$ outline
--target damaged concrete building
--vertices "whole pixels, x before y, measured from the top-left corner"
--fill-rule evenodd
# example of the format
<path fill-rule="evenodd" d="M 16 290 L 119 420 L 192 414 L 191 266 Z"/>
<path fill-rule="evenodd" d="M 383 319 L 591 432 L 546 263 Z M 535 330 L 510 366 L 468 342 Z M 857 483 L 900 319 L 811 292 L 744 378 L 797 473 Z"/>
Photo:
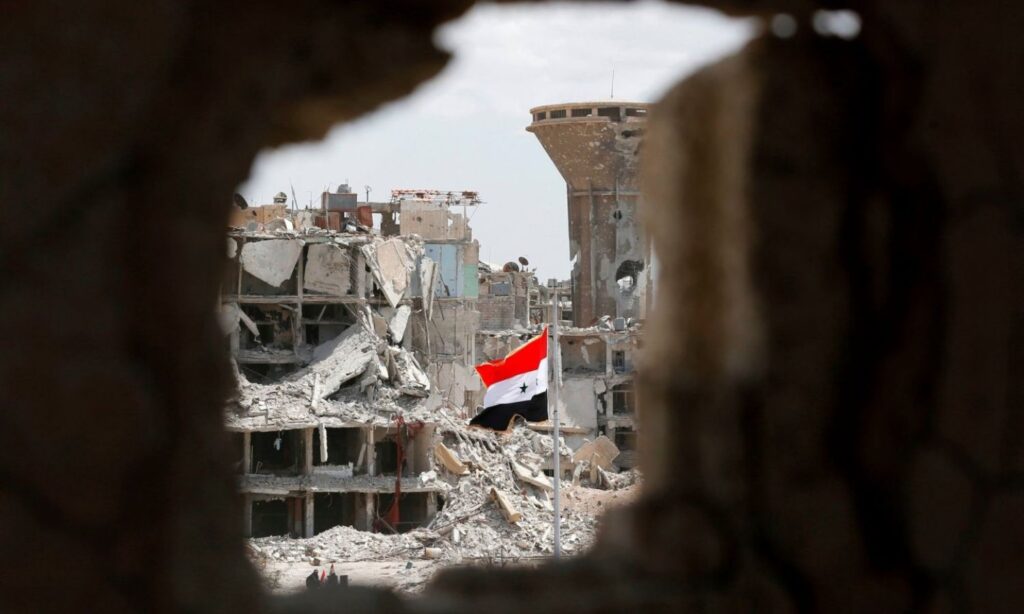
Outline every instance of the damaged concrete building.
<path fill-rule="evenodd" d="M 639 319 L 647 317 L 651 270 L 652 252 L 641 232 L 637 217 L 640 194 L 638 176 L 638 159 L 647 117 L 647 104 L 613 101 L 556 104 L 536 107 L 530 110 L 533 122 L 526 129 L 535 135 L 566 182 L 572 279 L 573 324 L 580 327 L 591 326 L 603 315 Z"/>
<path fill-rule="evenodd" d="M 479 318 L 474 308 L 478 248 L 462 215 L 449 211 L 454 204 L 475 205 L 476 194 L 396 191 L 390 204 L 358 206 L 344 193 L 325 195 L 322 210 L 289 211 L 283 203 L 237 211 L 227 238 L 230 267 L 222 284 L 221 312 L 224 329 L 238 372 L 238 395 L 229 405 L 225 421 L 235 436 L 241 492 L 246 501 L 244 527 L 249 536 L 284 534 L 308 537 L 339 524 L 366 530 L 406 531 L 430 520 L 444 502 L 433 485 L 435 437 L 432 419 L 442 403 L 463 407 L 467 388 L 473 389 L 474 338 Z M 388 237 L 372 229 L 373 212 L 395 225 Z"/>
<path fill-rule="evenodd" d="M 563 329 L 560 343 L 563 372 L 561 395 L 563 428 L 572 447 L 605 434 L 620 449 L 615 464 L 622 469 L 636 466 L 636 408 L 634 382 L 634 358 L 640 343 L 640 323 L 646 316 L 653 298 L 653 259 L 651 246 L 642 233 L 636 216 L 640 202 L 638 160 L 647 118 L 647 104 L 631 102 L 611 101 L 545 105 L 531 109 L 532 123 L 527 127 L 537 138 L 567 183 L 567 205 L 572 273 L 569 288 L 553 280 L 534 291 L 549 305 L 557 301 L 560 319 L 571 320 L 573 326 Z M 572 300 L 561 300 L 567 289 Z"/>

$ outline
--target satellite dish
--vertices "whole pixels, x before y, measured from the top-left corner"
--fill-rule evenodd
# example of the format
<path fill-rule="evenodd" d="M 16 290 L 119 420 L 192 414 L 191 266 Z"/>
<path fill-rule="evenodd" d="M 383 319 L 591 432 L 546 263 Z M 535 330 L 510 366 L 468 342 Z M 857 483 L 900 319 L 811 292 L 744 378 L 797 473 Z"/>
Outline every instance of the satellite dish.
<path fill-rule="evenodd" d="M 529 262 L 525 257 L 521 256 L 519 257 L 518 258 L 518 262 L 524 267 L 529 265 Z"/>
<path fill-rule="evenodd" d="M 247 209 L 249 206 L 247 202 L 242 195 L 238 193 L 234 193 L 233 197 L 233 201 L 236 206 L 243 210 Z"/>

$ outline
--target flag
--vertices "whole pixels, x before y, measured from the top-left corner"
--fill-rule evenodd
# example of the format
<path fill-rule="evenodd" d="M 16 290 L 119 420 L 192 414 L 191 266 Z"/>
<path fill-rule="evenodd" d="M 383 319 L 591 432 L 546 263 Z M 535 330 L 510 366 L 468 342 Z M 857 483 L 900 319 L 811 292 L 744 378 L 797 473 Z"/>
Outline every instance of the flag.
<path fill-rule="evenodd" d="M 506 431 L 517 414 L 530 422 L 540 422 L 548 419 L 547 404 L 548 366 L 547 351 L 547 327 L 542 333 L 510 353 L 503 359 L 477 365 L 476 369 L 487 388 L 485 395 L 483 411 L 471 420 L 470 424 L 500 431 Z"/>

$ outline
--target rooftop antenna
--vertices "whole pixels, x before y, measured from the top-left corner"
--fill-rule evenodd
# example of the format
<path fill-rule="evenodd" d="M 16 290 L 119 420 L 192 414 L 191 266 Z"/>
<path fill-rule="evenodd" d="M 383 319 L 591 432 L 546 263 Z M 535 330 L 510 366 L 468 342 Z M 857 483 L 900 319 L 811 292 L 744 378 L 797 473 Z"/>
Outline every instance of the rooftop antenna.
<path fill-rule="evenodd" d="M 293 183 L 290 180 L 290 187 L 292 195 L 292 207 L 293 211 L 297 211 L 298 205 Z"/>
<path fill-rule="evenodd" d="M 363 185 L 366 193 L 366 203 L 369 204 L 370 200 L 370 194 L 372 190 L 371 186 L 367 185 Z"/>
<path fill-rule="evenodd" d="M 612 66 L 611 77 L 610 99 L 614 99 L 614 89 L 615 71 L 614 66 L 613 67 Z"/>

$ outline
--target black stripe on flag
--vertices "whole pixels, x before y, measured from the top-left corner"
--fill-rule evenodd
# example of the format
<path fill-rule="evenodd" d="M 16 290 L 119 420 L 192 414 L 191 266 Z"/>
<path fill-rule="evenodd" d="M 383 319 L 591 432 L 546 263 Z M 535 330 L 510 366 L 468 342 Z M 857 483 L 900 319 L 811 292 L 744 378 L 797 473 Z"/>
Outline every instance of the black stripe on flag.
<path fill-rule="evenodd" d="M 533 396 L 530 400 L 496 405 L 486 408 L 470 421 L 470 426 L 474 425 L 498 431 L 505 431 L 509 429 L 513 420 L 516 415 L 522 416 L 527 422 L 541 422 L 548 419 L 547 402 L 547 395 L 546 391 Z"/>

